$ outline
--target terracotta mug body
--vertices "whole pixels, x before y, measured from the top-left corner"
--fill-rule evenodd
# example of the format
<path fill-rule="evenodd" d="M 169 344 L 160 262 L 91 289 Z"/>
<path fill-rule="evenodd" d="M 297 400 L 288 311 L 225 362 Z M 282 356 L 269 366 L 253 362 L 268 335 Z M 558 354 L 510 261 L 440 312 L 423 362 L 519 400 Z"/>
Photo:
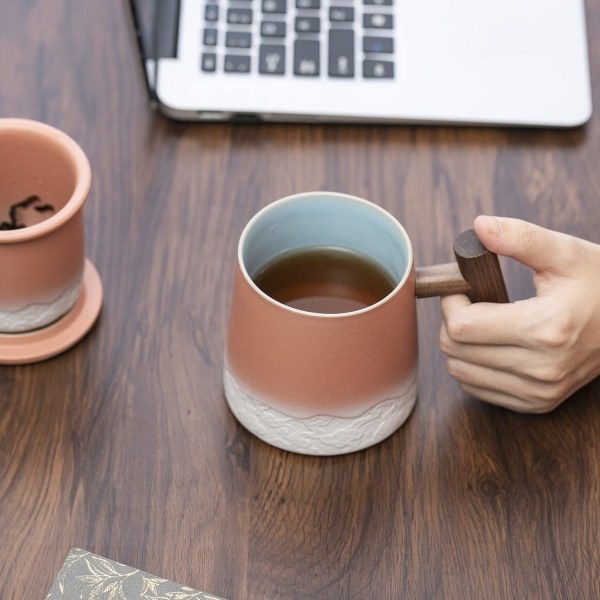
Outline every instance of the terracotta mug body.
<path fill-rule="evenodd" d="M 91 170 L 89 162 L 79 145 L 64 133 L 46 124 L 22 119 L 0 119 L 0 223 L 4 227 L 0 231 L 0 333 L 21 333 L 41 328 L 57 320 L 72 308 L 79 296 L 85 260 L 83 206 L 89 192 L 91 181 Z M 38 199 L 28 208 L 13 208 L 25 199 L 34 197 Z M 21 221 L 26 221 L 28 226 L 10 229 L 15 220 L 15 213 Z"/>
<path fill-rule="evenodd" d="M 329 192 L 310 192 L 281 199 L 263 208 L 245 227 L 239 242 L 225 355 L 224 380 L 225 395 L 232 412 L 247 429 L 266 442 L 289 451 L 315 455 L 334 455 L 360 450 L 386 438 L 404 423 L 415 404 L 417 393 L 417 327 L 413 254 L 408 235 L 397 220 L 378 206 L 360 198 Z M 282 253 L 315 246 L 336 246 L 357 252 L 381 265 L 393 278 L 395 286 L 391 293 L 375 304 L 352 312 L 333 314 L 312 313 L 292 308 L 273 299 L 258 288 L 252 278 L 260 268 Z"/>

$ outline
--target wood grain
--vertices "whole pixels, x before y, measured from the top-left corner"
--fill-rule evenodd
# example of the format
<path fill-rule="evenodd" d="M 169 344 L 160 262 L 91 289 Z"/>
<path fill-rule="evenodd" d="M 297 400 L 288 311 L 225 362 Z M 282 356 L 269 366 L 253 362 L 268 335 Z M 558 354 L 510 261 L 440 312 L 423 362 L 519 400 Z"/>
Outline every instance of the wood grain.
<path fill-rule="evenodd" d="M 466 281 L 461 272 L 458 263 L 454 262 L 415 268 L 415 294 L 417 298 L 427 298 L 457 294 L 465 294 L 471 290 L 470 284 Z"/>
<path fill-rule="evenodd" d="M 417 298 L 426 298 L 456 294 L 466 294 L 472 302 L 491 302 L 504 303 L 509 301 L 503 275 L 499 262 L 498 256 L 483 246 L 477 237 L 475 231 L 471 228 L 459 234 L 455 240 L 453 246 L 456 262 L 415 268 L 415 294 Z"/>
<path fill-rule="evenodd" d="M 515 216 L 600 242 L 600 121 L 597 113 L 585 128 L 570 131 L 426 127 L 187 124 L 168 121 L 148 110 L 128 35 L 122 0 L 1 0 L 0 5 L 0 115 L 35 118 L 53 124 L 75 137 L 89 156 L 94 173 L 92 193 L 85 208 L 87 252 L 102 276 L 106 293 L 103 312 L 94 330 L 74 350 L 38 365 L 0 368 L 0 599 L 43 598 L 71 546 L 77 546 L 232 600 L 529 598 L 600 598 L 600 386 L 595 381 L 547 416 L 521 416 L 465 397 L 447 374 L 437 344 L 440 319 L 438 300 L 419 300 L 420 386 L 418 405 L 407 423 L 384 443 L 358 454 L 322 459 L 297 456 L 266 446 L 240 427 L 225 405 L 221 379 L 222 356 L 237 238 L 247 220 L 264 204 L 293 192 L 326 189 L 366 197 L 392 212 L 405 226 L 413 242 L 416 265 L 451 262 L 453 239 L 479 212 Z M 600 0 L 587 2 L 591 68 L 596 103 L 600 82 Z M 531 273 L 513 262 L 502 264 L 512 299 L 532 294 Z"/>
<path fill-rule="evenodd" d="M 471 288 L 466 293 L 472 302 L 489 302 L 504 303 L 508 302 L 508 296 L 501 268 L 500 268 L 498 256 L 483 246 L 475 233 L 474 229 L 468 229 L 460 234 L 455 240 L 453 247 L 460 272 Z"/>

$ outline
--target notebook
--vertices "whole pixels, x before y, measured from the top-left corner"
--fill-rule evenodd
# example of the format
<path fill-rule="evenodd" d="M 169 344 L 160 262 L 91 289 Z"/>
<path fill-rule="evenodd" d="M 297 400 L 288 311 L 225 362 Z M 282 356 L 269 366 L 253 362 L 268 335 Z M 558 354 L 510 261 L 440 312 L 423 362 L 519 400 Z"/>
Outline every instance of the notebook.
<path fill-rule="evenodd" d="M 56 579 L 47 595 L 45 600 L 167 600 L 225 600 L 216 596 L 181 585 L 78 548 L 73 548 L 69 553 Z"/>
<path fill-rule="evenodd" d="M 126 0 L 152 104 L 164 114 L 177 119 L 215 121 L 257 121 L 437 123 L 573 127 L 587 122 L 592 111 L 584 0 Z"/>

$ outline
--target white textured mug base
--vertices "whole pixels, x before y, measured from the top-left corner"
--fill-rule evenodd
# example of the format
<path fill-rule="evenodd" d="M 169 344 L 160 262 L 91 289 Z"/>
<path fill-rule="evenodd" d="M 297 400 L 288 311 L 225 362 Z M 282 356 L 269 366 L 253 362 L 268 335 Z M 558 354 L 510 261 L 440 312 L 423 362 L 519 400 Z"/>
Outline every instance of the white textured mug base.
<path fill-rule="evenodd" d="M 5 310 L 0 310 L 0 332 L 5 334 L 18 333 L 26 333 L 47 326 L 55 321 L 72 309 L 78 299 L 80 292 L 82 277 L 77 277 L 59 296 L 49 303 L 31 304 L 16 310 L 11 311 Z"/>
<path fill-rule="evenodd" d="M 72 347 L 86 335 L 94 324 L 101 310 L 103 291 L 101 279 L 94 265 L 86 258 L 81 291 L 77 301 L 72 309 L 63 317 L 49 326 L 31 332 L 12 334 L 0 333 L 0 364 L 12 365 L 34 363 L 57 355 Z"/>
<path fill-rule="evenodd" d="M 382 401 L 356 417 L 343 417 L 327 415 L 320 415 L 303 418 L 291 416 L 269 406 L 244 392 L 226 367 L 224 373 L 224 383 L 225 395 L 229 406 L 238 421 L 252 433 L 265 442 L 281 449 L 302 454 L 323 456 L 344 454 L 361 450 L 376 444 L 387 438 L 405 422 L 415 405 L 417 393 L 417 382 L 416 375 L 402 394 Z"/>

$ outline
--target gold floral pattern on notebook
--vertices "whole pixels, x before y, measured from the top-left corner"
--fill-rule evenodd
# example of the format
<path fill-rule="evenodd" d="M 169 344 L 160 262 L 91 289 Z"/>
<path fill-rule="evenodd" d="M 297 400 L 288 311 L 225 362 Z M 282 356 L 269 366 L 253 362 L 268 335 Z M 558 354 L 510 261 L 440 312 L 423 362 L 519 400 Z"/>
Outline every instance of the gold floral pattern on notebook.
<path fill-rule="evenodd" d="M 74 548 L 69 553 L 48 595 L 45 600 L 222 600 L 224 599 L 167 580 L 78 548 Z"/>

